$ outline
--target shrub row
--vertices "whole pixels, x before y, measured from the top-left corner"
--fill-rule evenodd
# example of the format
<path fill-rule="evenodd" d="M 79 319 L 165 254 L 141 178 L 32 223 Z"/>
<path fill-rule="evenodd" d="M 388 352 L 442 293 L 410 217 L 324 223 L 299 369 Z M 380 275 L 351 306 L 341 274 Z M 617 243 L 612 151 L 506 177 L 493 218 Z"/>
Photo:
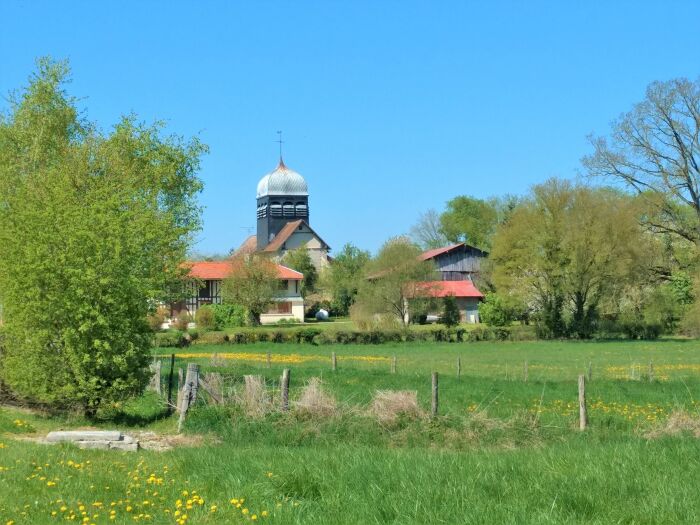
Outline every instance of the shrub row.
<path fill-rule="evenodd" d="M 316 328 L 304 328 L 281 330 L 238 330 L 233 332 L 213 331 L 199 333 L 192 331 L 185 333 L 174 331 L 156 334 L 156 347 L 181 347 L 190 344 L 247 344 L 263 342 L 324 345 L 333 344 L 377 344 L 407 342 L 467 342 L 484 341 L 535 340 L 534 328 L 525 326 L 503 327 L 494 327 L 478 326 L 472 329 L 436 327 L 428 330 L 397 330 L 337 331 L 323 330 Z"/>

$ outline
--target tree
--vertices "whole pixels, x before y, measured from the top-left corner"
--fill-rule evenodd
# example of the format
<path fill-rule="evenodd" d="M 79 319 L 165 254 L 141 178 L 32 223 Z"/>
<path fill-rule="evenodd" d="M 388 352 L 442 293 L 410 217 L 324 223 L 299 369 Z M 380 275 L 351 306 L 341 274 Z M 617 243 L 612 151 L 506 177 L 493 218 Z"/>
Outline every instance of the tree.
<path fill-rule="evenodd" d="M 146 384 L 152 334 L 146 320 L 182 276 L 182 264 L 192 233 L 198 228 L 200 211 L 195 199 L 202 186 L 196 176 L 200 157 L 207 149 L 198 141 L 162 136 L 162 126 L 139 124 L 133 116 L 123 118 L 108 135 L 89 122 L 78 117 L 77 102 L 64 91 L 70 73 L 67 63 L 41 59 L 27 87 L 10 99 L 10 111 L 0 118 L 0 279 L 6 336 L 0 367 L 3 381 L 21 398 L 58 407 L 81 406 L 87 416 L 94 416 L 100 405 L 139 393 Z"/>
<path fill-rule="evenodd" d="M 344 245 L 341 251 L 331 262 L 321 275 L 322 287 L 330 293 L 332 309 L 336 314 L 347 315 L 357 295 L 360 284 L 364 278 L 364 271 L 371 255 L 349 243 Z"/>
<path fill-rule="evenodd" d="M 442 324 L 449 328 L 450 327 L 457 326 L 460 322 L 460 314 L 456 299 L 453 295 L 448 295 L 443 298 L 443 314 L 441 320 Z"/>
<path fill-rule="evenodd" d="M 445 246 L 450 242 L 443 232 L 439 214 L 434 209 L 430 209 L 420 215 L 417 223 L 410 229 L 410 238 L 418 245 L 425 250 L 437 248 Z"/>
<path fill-rule="evenodd" d="M 641 196 L 650 206 L 653 211 L 643 217 L 645 224 L 654 231 L 667 233 L 700 247 L 700 122 L 700 80 L 693 82 L 686 79 L 677 79 L 666 82 L 654 82 L 647 89 L 645 99 L 613 123 L 610 139 L 591 137 L 594 153 L 582 159 L 590 174 L 609 178 L 622 184 Z"/>
<path fill-rule="evenodd" d="M 248 312 L 249 323 L 253 325 L 259 325 L 261 316 L 273 302 L 278 290 L 279 282 L 277 269 L 274 263 L 264 256 L 258 255 L 243 255 L 232 258 L 232 273 L 222 282 L 222 298 L 224 303 L 243 306 Z"/>
<path fill-rule="evenodd" d="M 356 302 L 361 305 L 362 309 L 371 314 L 381 314 L 395 316 L 404 326 L 408 323 L 409 303 L 415 301 L 419 301 L 429 295 L 429 291 L 419 283 L 431 280 L 435 269 L 431 263 L 417 259 L 422 251 L 405 237 L 399 237 L 388 240 L 383 246 L 376 257 L 368 263 L 367 278 L 361 283 Z"/>
<path fill-rule="evenodd" d="M 526 309 L 525 305 L 515 297 L 490 292 L 485 295 L 484 301 L 479 304 L 479 317 L 481 322 L 491 326 L 507 326 L 522 317 Z"/>
<path fill-rule="evenodd" d="M 509 221 L 500 227 L 495 237 L 491 257 L 494 268 L 494 281 L 498 290 L 520 298 L 538 312 L 543 335 L 561 337 L 570 333 L 580 338 L 590 337 L 603 304 L 613 304 L 626 285 L 641 285 L 647 277 L 647 266 L 652 258 L 650 244 L 638 222 L 638 209 L 634 200 L 613 190 L 575 186 L 565 181 L 551 180 L 534 188 L 531 197 L 514 211 Z"/>
<path fill-rule="evenodd" d="M 499 215 L 496 200 L 487 201 L 468 196 L 458 196 L 448 202 L 446 211 L 440 217 L 441 231 L 451 243 L 466 242 L 478 248 L 488 251 L 498 222 Z"/>
<path fill-rule="evenodd" d="M 301 293 L 304 298 L 316 291 L 316 286 L 318 279 L 318 272 L 311 259 L 307 250 L 303 248 L 287 251 L 283 257 L 282 264 L 303 274 L 303 279 L 301 285 Z"/>

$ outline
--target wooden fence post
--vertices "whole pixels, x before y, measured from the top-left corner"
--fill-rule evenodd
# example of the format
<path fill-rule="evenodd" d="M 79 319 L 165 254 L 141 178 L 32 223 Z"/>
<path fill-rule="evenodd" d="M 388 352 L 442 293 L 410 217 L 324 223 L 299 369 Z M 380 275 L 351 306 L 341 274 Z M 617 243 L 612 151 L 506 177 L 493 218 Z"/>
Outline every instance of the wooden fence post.
<path fill-rule="evenodd" d="M 184 391 L 184 375 L 182 367 L 178 367 L 178 376 L 177 391 L 176 410 L 179 411 L 182 403 L 182 395 Z"/>
<path fill-rule="evenodd" d="M 192 404 L 193 405 L 196 399 L 199 381 L 199 365 L 192 363 L 188 363 L 187 370 L 182 397 L 182 404 L 180 408 L 180 415 L 178 425 L 178 433 L 182 431 L 187 412 Z"/>
<path fill-rule="evenodd" d="M 648 378 L 649 382 L 653 382 L 654 380 L 654 366 L 652 361 L 649 362 Z"/>
<path fill-rule="evenodd" d="M 589 383 L 592 379 L 592 362 L 589 361 L 588 365 L 588 369 L 587 374 Z"/>
<path fill-rule="evenodd" d="M 334 373 L 337 369 L 337 357 L 335 352 L 332 352 L 331 360 L 332 362 L 332 371 L 334 371 Z"/>
<path fill-rule="evenodd" d="M 523 376 L 524 382 L 527 382 L 529 373 L 528 372 L 528 361 L 525 361 L 524 363 Z"/>
<path fill-rule="evenodd" d="M 290 373 L 290 369 L 284 369 L 282 374 L 281 385 L 281 411 L 288 411 L 289 407 L 289 393 Z"/>
<path fill-rule="evenodd" d="M 585 376 L 581 374 L 578 378 L 578 388 L 579 410 L 579 429 L 582 431 L 586 429 L 587 425 L 587 411 L 585 393 Z"/>
<path fill-rule="evenodd" d="M 438 373 L 433 371 L 432 376 L 432 388 L 431 417 L 437 417 L 439 409 L 439 396 Z"/>
<path fill-rule="evenodd" d="M 461 377 L 461 357 L 458 357 L 457 362 L 457 378 L 460 379 Z"/>
<path fill-rule="evenodd" d="M 271 368 L 271 353 L 268 351 L 266 355 L 267 367 L 268 369 Z"/>
<path fill-rule="evenodd" d="M 161 395 L 161 367 L 162 365 L 161 360 L 155 360 L 149 367 L 152 374 L 151 380 L 149 385 L 149 389 L 155 392 L 159 395 Z"/>
<path fill-rule="evenodd" d="M 396 373 L 397 369 L 397 359 L 395 355 L 392 357 L 391 368 L 391 373 L 394 374 Z"/>
<path fill-rule="evenodd" d="M 170 357 L 170 368 L 168 378 L 167 404 L 168 408 L 168 413 L 172 414 L 173 410 L 172 397 L 174 374 L 175 354 L 173 353 Z"/>

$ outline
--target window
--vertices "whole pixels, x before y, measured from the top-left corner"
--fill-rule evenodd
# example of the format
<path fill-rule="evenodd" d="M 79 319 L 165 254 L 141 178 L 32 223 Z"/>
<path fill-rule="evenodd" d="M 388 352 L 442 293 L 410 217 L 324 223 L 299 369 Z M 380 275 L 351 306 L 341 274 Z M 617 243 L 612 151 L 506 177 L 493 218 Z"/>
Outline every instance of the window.
<path fill-rule="evenodd" d="M 306 205 L 304 204 L 297 204 L 296 207 L 296 216 L 299 217 L 306 217 L 308 214 L 308 210 Z"/>
<path fill-rule="evenodd" d="M 272 202 L 270 206 L 270 215 L 273 217 L 281 217 L 282 215 L 282 205 L 278 202 Z"/>
<path fill-rule="evenodd" d="M 268 313 L 273 314 L 291 314 L 292 310 L 292 306 L 290 302 L 276 302 L 270 309 Z"/>
<path fill-rule="evenodd" d="M 288 290 L 288 280 L 281 280 L 279 281 L 278 282 L 278 290 L 280 290 L 284 291 Z"/>
<path fill-rule="evenodd" d="M 283 213 L 284 217 L 293 217 L 294 215 L 294 207 L 293 203 L 289 202 L 285 202 L 283 206 Z"/>

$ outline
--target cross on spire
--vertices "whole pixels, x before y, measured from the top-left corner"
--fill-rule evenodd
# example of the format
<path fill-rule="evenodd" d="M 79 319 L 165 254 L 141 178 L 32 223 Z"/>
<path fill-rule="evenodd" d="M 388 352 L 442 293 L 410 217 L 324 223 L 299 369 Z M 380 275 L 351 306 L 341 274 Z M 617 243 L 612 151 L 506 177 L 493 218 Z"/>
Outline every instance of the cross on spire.
<path fill-rule="evenodd" d="M 282 131 L 278 130 L 277 132 L 278 136 L 278 140 L 274 142 L 279 142 L 279 151 L 280 165 L 284 165 L 282 153 L 282 145 L 284 142 L 282 139 Z"/>

